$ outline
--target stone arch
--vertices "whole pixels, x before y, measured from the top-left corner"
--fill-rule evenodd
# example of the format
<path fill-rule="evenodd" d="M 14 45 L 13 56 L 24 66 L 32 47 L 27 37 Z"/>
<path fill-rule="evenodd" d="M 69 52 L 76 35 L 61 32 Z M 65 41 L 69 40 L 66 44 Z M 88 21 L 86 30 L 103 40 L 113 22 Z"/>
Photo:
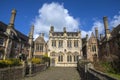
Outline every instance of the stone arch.
<path fill-rule="evenodd" d="M 56 52 L 52 52 L 51 51 L 50 56 L 56 56 Z"/>
<path fill-rule="evenodd" d="M 75 51 L 77 52 L 74 52 L 74 55 L 79 55 L 79 52 Z"/>

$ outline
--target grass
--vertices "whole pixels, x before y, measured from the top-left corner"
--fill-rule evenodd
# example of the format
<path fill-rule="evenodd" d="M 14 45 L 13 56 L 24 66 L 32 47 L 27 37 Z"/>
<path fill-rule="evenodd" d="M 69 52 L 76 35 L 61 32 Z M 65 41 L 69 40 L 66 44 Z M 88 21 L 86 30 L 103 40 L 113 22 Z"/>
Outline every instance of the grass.
<path fill-rule="evenodd" d="M 109 66 L 105 64 L 99 63 L 95 63 L 94 65 L 96 70 L 103 72 L 112 77 L 118 80 L 120 80 L 120 74 L 116 74 L 108 71 L 108 69 L 112 69 L 110 68 L 109 67 Z"/>
<path fill-rule="evenodd" d="M 107 73 L 108 75 L 118 80 L 120 80 L 120 74 L 119 74 Z"/>

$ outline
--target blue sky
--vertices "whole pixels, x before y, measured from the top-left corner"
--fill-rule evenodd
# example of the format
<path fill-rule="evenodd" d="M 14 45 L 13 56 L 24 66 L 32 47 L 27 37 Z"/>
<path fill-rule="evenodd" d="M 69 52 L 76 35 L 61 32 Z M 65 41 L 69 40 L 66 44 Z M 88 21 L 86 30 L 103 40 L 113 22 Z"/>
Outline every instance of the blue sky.
<path fill-rule="evenodd" d="M 53 25 L 54 26 L 56 31 L 62 31 L 62 27 L 66 27 L 68 31 L 76 31 L 79 29 L 80 29 L 83 37 L 87 34 L 89 34 L 93 31 L 95 27 L 98 27 L 100 33 L 102 33 L 104 32 L 103 23 L 102 18 L 103 20 L 103 16 L 108 16 L 109 24 L 109 28 L 115 27 L 116 25 L 120 24 L 120 0 L 0 0 L 0 21 L 5 22 L 3 23 L 9 24 L 9 22 L 11 14 L 11 11 L 14 7 L 17 11 L 17 13 L 15 23 L 15 28 L 25 34 L 28 35 L 31 25 L 34 24 L 35 26 L 35 32 L 34 37 L 37 37 L 39 33 L 45 32 L 45 37 L 47 40 L 49 30 L 51 25 Z"/>

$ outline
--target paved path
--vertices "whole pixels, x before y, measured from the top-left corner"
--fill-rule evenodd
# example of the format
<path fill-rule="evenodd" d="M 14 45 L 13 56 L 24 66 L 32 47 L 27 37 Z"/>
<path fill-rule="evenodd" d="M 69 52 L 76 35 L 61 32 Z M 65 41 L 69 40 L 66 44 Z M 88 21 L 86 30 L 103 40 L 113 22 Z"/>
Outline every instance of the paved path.
<path fill-rule="evenodd" d="M 79 76 L 79 74 L 76 69 L 77 68 L 62 68 L 54 67 L 50 67 L 48 70 L 41 72 L 36 75 L 32 77 L 27 77 L 22 80 L 81 80 Z"/>

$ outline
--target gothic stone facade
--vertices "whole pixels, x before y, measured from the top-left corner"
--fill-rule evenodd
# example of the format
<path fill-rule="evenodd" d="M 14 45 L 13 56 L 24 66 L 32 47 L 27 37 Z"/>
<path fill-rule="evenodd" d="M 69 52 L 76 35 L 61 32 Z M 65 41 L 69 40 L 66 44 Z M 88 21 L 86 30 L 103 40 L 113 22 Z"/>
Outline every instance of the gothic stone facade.
<path fill-rule="evenodd" d="M 10 23 L 8 25 L 2 22 L 0 22 L 0 59 L 16 58 L 17 58 L 21 55 L 25 57 L 26 57 L 30 54 L 28 53 L 31 53 L 30 45 L 34 45 L 30 43 L 34 42 L 33 41 L 33 30 L 31 30 L 29 37 L 25 35 L 19 31 L 15 29 L 14 24 L 16 14 L 16 10 L 14 8 L 11 12 L 11 16 Z"/>
<path fill-rule="evenodd" d="M 36 57 L 40 58 L 47 53 L 47 48 L 46 43 L 44 39 L 44 33 L 42 33 L 39 35 L 40 36 L 36 38 L 34 42 L 34 57 Z"/>
<path fill-rule="evenodd" d="M 77 66 L 77 62 L 80 57 L 82 57 L 82 53 L 81 48 L 82 50 L 82 44 L 81 35 L 80 31 L 76 32 L 67 32 L 65 27 L 63 30 L 63 32 L 54 32 L 54 27 L 52 26 L 49 32 L 48 48 L 48 55 L 50 58 L 50 65 L 53 66 L 69 67 L 75 67 Z"/>

